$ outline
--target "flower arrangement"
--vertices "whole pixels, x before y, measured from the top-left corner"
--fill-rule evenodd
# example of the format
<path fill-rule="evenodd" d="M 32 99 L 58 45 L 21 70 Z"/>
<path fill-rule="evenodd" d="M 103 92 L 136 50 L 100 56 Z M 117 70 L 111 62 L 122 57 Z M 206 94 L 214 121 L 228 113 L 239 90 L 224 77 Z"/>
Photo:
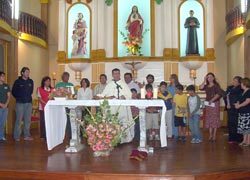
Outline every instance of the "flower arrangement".
<path fill-rule="evenodd" d="M 120 141 L 124 130 L 121 126 L 118 121 L 118 117 L 119 113 L 112 114 L 110 108 L 109 104 L 107 100 L 104 100 L 100 105 L 100 107 L 97 112 L 97 113 L 93 115 L 89 110 L 89 112 L 88 116 L 87 114 L 85 118 L 86 124 L 86 129 L 84 133 L 85 136 L 87 137 L 88 143 L 94 152 L 94 156 L 108 156 L 110 152 Z"/>
<path fill-rule="evenodd" d="M 52 99 L 56 97 L 70 97 L 71 95 L 71 93 L 68 88 L 56 88 L 58 89 L 53 89 L 52 93 L 50 95 L 50 99 Z"/>
<path fill-rule="evenodd" d="M 141 51 L 141 48 L 142 40 L 144 36 L 149 30 L 150 29 L 145 29 L 143 33 L 141 38 L 131 36 L 130 34 L 124 35 L 126 34 L 121 31 L 119 31 L 124 40 L 123 43 L 127 48 L 127 53 L 133 55 L 141 56 L 143 55 Z"/>

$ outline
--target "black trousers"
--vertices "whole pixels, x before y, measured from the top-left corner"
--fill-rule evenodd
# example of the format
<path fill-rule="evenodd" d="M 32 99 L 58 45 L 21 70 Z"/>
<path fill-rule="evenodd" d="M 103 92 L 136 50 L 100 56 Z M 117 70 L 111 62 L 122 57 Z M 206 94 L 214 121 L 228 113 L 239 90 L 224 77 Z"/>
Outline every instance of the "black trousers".
<path fill-rule="evenodd" d="M 228 130 L 229 136 L 228 141 L 232 141 L 241 142 L 243 137 L 242 136 L 242 135 L 237 133 L 238 121 L 238 112 L 234 110 L 228 110 Z"/>
<path fill-rule="evenodd" d="M 40 110 L 39 109 L 40 115 L 40 138 L 46 138 L 46 133 L 45 124 L 44 111 Z"/>

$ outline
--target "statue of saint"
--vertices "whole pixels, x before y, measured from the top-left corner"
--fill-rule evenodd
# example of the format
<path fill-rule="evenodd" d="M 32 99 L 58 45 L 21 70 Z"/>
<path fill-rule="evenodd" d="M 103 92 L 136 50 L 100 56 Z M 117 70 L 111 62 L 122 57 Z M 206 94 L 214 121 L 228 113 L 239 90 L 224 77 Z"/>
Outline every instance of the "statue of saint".
<path fill-rule="evenodd" d="M 138 11 L 138 7 L 137 6 L 133 6 L 132 9 L 132 11 L 129 16 L 127 21 L 127 25 L 126 28 L 128 29 L 130 37 L 134 38 L 138 38 L 140 41 L 142 38 L 143 27 L 143 23 L 144 23 L 142 18 Z"/>
<path fill-rule="evenodd" d="M 72 56 L 85 55 L 87 52 L 86 45 L 87 27 L 86 22 L 83 18 L 83 14 L 82 13 L 78 13 L 78 18 L 75 22 L 74 25 L 73 29 L 74 28 L 72 36 L 73 43 Z"/>
<path fill-rule="evenodd" d="M 192 10 L 190 10 L 190 17 L 189 17 L 186 19 L 184 27 L 187 28 L 187 38 L 186 51 L 186 55 L 199 55 L 198 39 L 197 32 L 197 28 L 201 27 L 200 26 L 200 24 L 197 18 L 193 17 L 194 13 L 194 11 Z"/>

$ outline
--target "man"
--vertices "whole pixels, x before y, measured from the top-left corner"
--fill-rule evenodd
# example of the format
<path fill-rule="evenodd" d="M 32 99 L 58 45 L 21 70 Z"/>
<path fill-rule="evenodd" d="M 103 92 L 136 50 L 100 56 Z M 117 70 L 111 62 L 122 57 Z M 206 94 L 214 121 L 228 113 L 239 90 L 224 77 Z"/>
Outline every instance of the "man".
<path fill-rule="evenodd" d="M 99 84 L 95 86 L 94 91 L 94 96 L 98 96 L 97 95 L 102 93 L 105 88 L 107 84 L 107 76 L 105 74 L 101 74 L 100 77 L 100 83 Z"/>
<path fill-rule="evenodd" d="M 32 109 L 32 97 L 34 85 L 33 80 L 29 78 L 30 73 L 30 69 L 27 67 L 23 67 L 21 70 L 21 76 L 15 81 L 12 89 L 12 93 L 16 100 L 16 118 L 14 132 L 14 137 L 15 141 L 20 141 L 21 128 L 20 130 L 21 121 L 23 120 L 24 124 L 24 139 L 25 141 L 29 141 L 33 140 L 33 139 L 30 134 L 30 128 Z"/>
<path fill-rule="evenodd" d="M 55 86 L 56 89 L 61 88 L 66 88 L 70 86 L 75 86 L 71 83 L 67 81 L 69 81 L 70 74 L 67 72 L 63 72 L 63 73 L 61 77 L 62 81 L 56 84 L 56 88 Z"/>
<path fill-rule="evenodd" d="M 66 87 L 75 86 L 71 83 L 67 81 L 69 81 L 70 74 L 67 72 L 63 72 L 63 73 L 61 77 L 62 81 L 58 83 L 57 83 L 55 88 L 57 89 L 62 88 L 68 88 Z M 69 108 L 65 108 L 67 115 L 66 133 L 67 136 L 65 137 L 69 137 L 67 138 L 71 139 L 72 132 L 71 131 L 71 127 L 70 118 L 68 114 L 70 113 L 70 109 Z"/>
<path fill-rule="evenodd" d="M 10 98 L 10 90 L 9 86 L 5 83 L 5 73 L 1 71 L 0 72 L 0 141 L 6 141 L 6 139 L 4 133 L 5 123 L 7 119 L 8 113 L 8 106 Z"/>
<path fill-rule="evenodd" d="M 108 83 L 104 90 L 99 96 L 99 98 L 114 99 L 131 99 L 132 97 L 131 91 L 126 83 L 120 79 L 120 70 L 116 68 L 112 70 L 112 74 L 113 80 Z M 125 131 L 126 136 L 121 138 L 121 143 L 131 142 L 134 136 L 134 131 L 133 120 L 131 111 L 130 107 L 121 106 L 119 107 L 115 106 L 117 107 L 112 107 L 111 109 L 113 113 L 119 112 L 119 120 L 121 124 L 124 128 L 127 128 L 126 133 Z"/>
<path fill-rule="evenodd" d="M 131 89 L 136 89 L 137 92 L 140 92 L 140 89 L 138 84 L 133 81 L 132 80 L 132 74 L 130 73 L 125 73 L 124 75 L 124 79 L 131 91 Z"/>
<path fill-rule="evenodd" d="M 192 10 L 190 10 L 190 17 L 189 17 L 186 19 L 184 27 L 187 28 L 187 38 L 186 51 L 186 55 L 199 55 L 199 48 L 198 43 L 197 28 L 201 27 L 200 26 L 200 24 L 197 18 L 193 17 L 194 13 L 194 11 Z"/>

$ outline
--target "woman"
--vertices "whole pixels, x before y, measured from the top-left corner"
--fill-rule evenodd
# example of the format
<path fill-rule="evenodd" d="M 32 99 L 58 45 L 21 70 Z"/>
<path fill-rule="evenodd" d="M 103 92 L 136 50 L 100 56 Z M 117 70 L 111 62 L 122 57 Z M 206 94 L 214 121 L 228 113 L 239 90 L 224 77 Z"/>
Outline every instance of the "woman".
<path fill-rule="evenodd" d="M 241 87 L 243 89 L 243 93 L 242 93 L 240 98 L 238 102 L 235 104 L 235 108 L 238 109 L 239 109 L 239 116 L 238 121 L 239 119 L 238 126 L 238 133 L 243 134 L 243 141 L 238 145 L 246 146 L 250 146 L 250 80 L 249 78 L 245 78 L 242 80 Z"/>
<path fill-rule="evenodd" d="M 222 95 L 222 91 L 219 84 L 216 80 L 215 76 L 213 73 L 209 73 L 205 76 L 204 81 L 200 86 L 199 89 L 202 90 L 204 90 L 206 93 L 206 100 L 208 103 L 208 104 L 205 108 L 205 127 L 208 128 L 209 128 L 209 141 L 213 141 L 214 143 L 216 140 L 217 127 L 218 129 L 220 126 L 220 99 Z"/>
<path fill-rule="evenodd" d="M 81 88 L 78 89 L 77 96 L 77 100 L 91 100 L 93 98 L 93 94 L 91 89 L 89 88 L 90 86 L 90 82 L 87 78 L 83 78 L 80 83 Z"/>
<path fill-rule="evenodd" d="M 242 78 L 238 76 L 236 76 L 233 78 L 232 85 L 228 87 L 226 92 L 227 96 L 224 98 L 227 112 L 228 114 L 228 131 L 229 135 L 228 142 L 230 144 L 240 142 L 242 141 L 242 135 L 237 133 L 238 121 L 238 110 L 236 109 L 234 104 L 238 102 L 241 96 L 242 92 L 241 86 L 241 82 Z"/>
<path fill-rule="evenodd" d="M 142 37 L 143 27 L 143 20 L 141 16 L 138 11 L 138 7 L 137 6 L 133 6 L 132 9 L 132 11 L 129 16 L 127 22 L 127 28 L 129 32 L 131 37 L 136 38 L 138 38 L 140 41 Z"/>
<path fill-rule="evenodd" d="M 178 81 L 178 76 L 175 74 L 171 74 L 169 79 L 170 83 L 167 88 L 167 91 L 171 93 L 169 94 L 173 95 L 171 96 L 174 97 L 176 88 L 176 86 L 180 84 L 179 79 Z M 178 129 L 179 128 L 175 127 L 174 122 L 175 108 L 173 105 L 172 110 L 172 132 L 174 137 L 177 138 L 178 138 Z"/>
<path fill-rule="evenodd" d="M 45 139 L 46 139 L 45 119 L 44 118 L 44 108 L 46 104 L 50 99 L 50 95 L 53 90 L 53 88 L 51 86 L 51 78 L 47 76 L 46 76 L 42 78 L 41 85 L 37 90 L 37 95 L 39 103 L 40 121 L 40 138 Z"/>

